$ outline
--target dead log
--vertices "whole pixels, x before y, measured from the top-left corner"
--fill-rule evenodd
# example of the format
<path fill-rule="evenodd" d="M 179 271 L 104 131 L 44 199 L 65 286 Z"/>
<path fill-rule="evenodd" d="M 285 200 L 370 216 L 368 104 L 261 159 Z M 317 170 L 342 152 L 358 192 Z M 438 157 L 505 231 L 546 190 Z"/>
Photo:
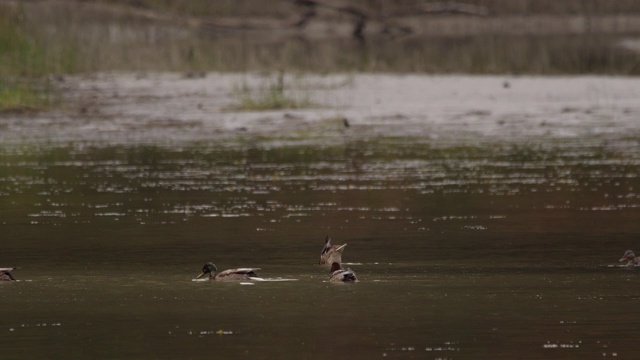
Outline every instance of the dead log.
<path fill-rule="evenodd" d="M 413 32 L 412 28 L 408 26 L 395 24 L 389 21 L 398 18 L 413 16 L 439 14 L 457 14 L 477 16 L 486 16 L 490 13 L 486 7 L 452 1 L 435 2 L 429 3 L 388 14 L 376 15 L 364 8 L 352 5 L 348 2 L 337 0 L 292 0 L 295 5 L 310 9 L 315 17 L 316 9 L 321 8 L 326 9 L 350 16 L 353 20 L 353 28 L 352 35 L 360 39 L 364 38 L 364 31 L 369 23 L 377 23 L 381 25 L 381 33 L 386 34 L 409 34 Z M 306 17 L 303 26 L 307 24 L 311 19 L 311 17 Z"/>
<path fill-rule="evenodd" d="M 419 6 L 395 12 L 386 16 L 386 18 L 393 18 L 406 17 L 420 15 L 455 14 L 477 16 L 488 16 L 490 13 L 487 7 L 470 4 L 456 2 L 454 1 L 446 1 L 442 2 L 437 2 L 429 3 Z"/>

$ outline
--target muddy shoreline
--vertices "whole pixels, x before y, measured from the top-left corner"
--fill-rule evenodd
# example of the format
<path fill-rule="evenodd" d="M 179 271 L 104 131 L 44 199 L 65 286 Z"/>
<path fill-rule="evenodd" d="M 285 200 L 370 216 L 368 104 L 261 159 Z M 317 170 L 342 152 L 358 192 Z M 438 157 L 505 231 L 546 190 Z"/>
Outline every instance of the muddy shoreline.
<path fill-rule="evenodd" d="M 134 74 L 130 73 L 102 73 L 88 76 L 69 76 L 56 80 L 56 86 L 61 90 L 63 107 L 53 111 L 34 114 L 3 114 L 0 118 L 0 140 L 3 144 L 38 142 L 76 142 L 112 144 L 165 144 L 199 141 L 243 142 L 247 140 L 300 142 L 324 144 L 348 139 L 363 140 L 391 137 L 405 137 L 437 144 L 486 142 L 569 141 L 622 142 L 620 146 L 637 145 L 637 136 L 640 132 L 640 82 L 633 78 L 589 76 L 579 77 L 451 76 L 381 74 L 285 75 L 284 80 L 284 96 L 302 100 L 309 105 L 302 108 L 261 111 L 247 111 L 239 108 L 243 90 L 257 95 L 268 90 L 275 77 L 269 74 L 210 73 L 187 76 L 181 73 Z"/>

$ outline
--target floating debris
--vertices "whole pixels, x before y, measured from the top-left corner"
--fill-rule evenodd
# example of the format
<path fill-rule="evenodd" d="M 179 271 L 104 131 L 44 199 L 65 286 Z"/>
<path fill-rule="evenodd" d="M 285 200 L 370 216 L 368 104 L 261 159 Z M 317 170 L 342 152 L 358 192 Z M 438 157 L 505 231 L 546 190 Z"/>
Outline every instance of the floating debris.
<path fill-rule="evenodd" d="M 543 344 L 543 348 L 548 349 L 570 349 L 579 348 L 581 342 L 577 343 L 569 342 L 571 343 L 554 343 L 548 342 L 545 344 Z"/>
<path fill-rule="evenodd" d="M 249 279 L 253 281 L 264 282 L 283 282 L 294 281 L 298 281 L 298 279 L 286 278 L 279 278 L 281 277 L 275 278 L 266 278 L 252 277 Z"/>

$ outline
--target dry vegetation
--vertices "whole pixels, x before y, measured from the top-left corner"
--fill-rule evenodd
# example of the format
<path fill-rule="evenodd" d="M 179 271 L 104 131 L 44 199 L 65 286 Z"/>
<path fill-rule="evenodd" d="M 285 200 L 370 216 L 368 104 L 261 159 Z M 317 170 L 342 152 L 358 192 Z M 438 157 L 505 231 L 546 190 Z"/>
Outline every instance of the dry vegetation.
<path fill-rule="evenodd" d="M 168 11 L 186 15 L 198 16 L 265 17 L 275 17 L 286 18 L 292 13 L 292 5 L 305 1 L 293 0 L 274 0 L 270 1 L 258 0 L 192 0 L 188 1 L 174 0 L 105 0 L 106 3 L 118 4 L 140 8 L 152 9 L 160 11 Z M 597 14 L 627 14 L 640 11 L 640 2 L 632 0 L 486 0 L 465 0 L 460 3 L 489 8 L 491 14 L 496 16 L 507 15 L 525 15 L 546 14 L 550 15 Z M 417 8 L 426 4 L 442 3 L 447 1 L 437 0 L 430 1 L 420 0 L 361 0 L 339 1 L 332 0 L 324 2 L 348 4 L 367 9 L 372 12 L 379 14 L 391 13 L 408 9 Z"/>
<path fill-rule="evenodd" d="M 46 80 L 49 74 L 107 71 L 181 71 L 187 73 L 214 71 L 323 72 L 350 71 L 454 73 L 549 74 L 581 74 L 588 73 L 634 75 L 640 74 L 640 58 L 634 47 L 640 32 L 640 2 L 633 0 L 468 0 L 463 1 L 375 0 L 216 0 L 168 0 L 34 1 L 25 2 L 4 0 L 0 5 L 0 109 L 43 106 L 51 98 Z"/>

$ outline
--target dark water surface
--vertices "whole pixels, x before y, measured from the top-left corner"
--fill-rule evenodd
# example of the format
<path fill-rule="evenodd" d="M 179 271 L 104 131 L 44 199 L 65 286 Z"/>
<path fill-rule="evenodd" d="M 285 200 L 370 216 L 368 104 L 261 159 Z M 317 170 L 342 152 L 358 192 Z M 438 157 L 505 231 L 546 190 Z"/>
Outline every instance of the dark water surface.
<path fill-rule="evenodd" d="M 196 143 L 167 146 L 102 146 L 87 144 L 16 144 L 0 146 L 0 266 L 20 266 L 13 274 L 22 281 L 0 284 L 0 347 L 3 358 L 248 358 L 252 359 L 321 358 L 511 359 L 516 358 L 634 358 L 640 336 L 640 272 L 611 267 L 628 247 L 640 251 L 640 153 L 637 143 L 614 144 L 585 141 L 532 144 L 435 145 L 413 139 L 378 139 L 318 147 L 263 141 L 232 144 Z M 354 285 L 327 284 L 328 274 L 315 265 L 327 233 L 338 243 L 349 243 L 343 258 L 362 280 Z M 260 276 L 297 278 L 298 282 L 214 283 L 191 282 L 205 261 L 214 261 L 220 268 L 261 267 Z"/>

